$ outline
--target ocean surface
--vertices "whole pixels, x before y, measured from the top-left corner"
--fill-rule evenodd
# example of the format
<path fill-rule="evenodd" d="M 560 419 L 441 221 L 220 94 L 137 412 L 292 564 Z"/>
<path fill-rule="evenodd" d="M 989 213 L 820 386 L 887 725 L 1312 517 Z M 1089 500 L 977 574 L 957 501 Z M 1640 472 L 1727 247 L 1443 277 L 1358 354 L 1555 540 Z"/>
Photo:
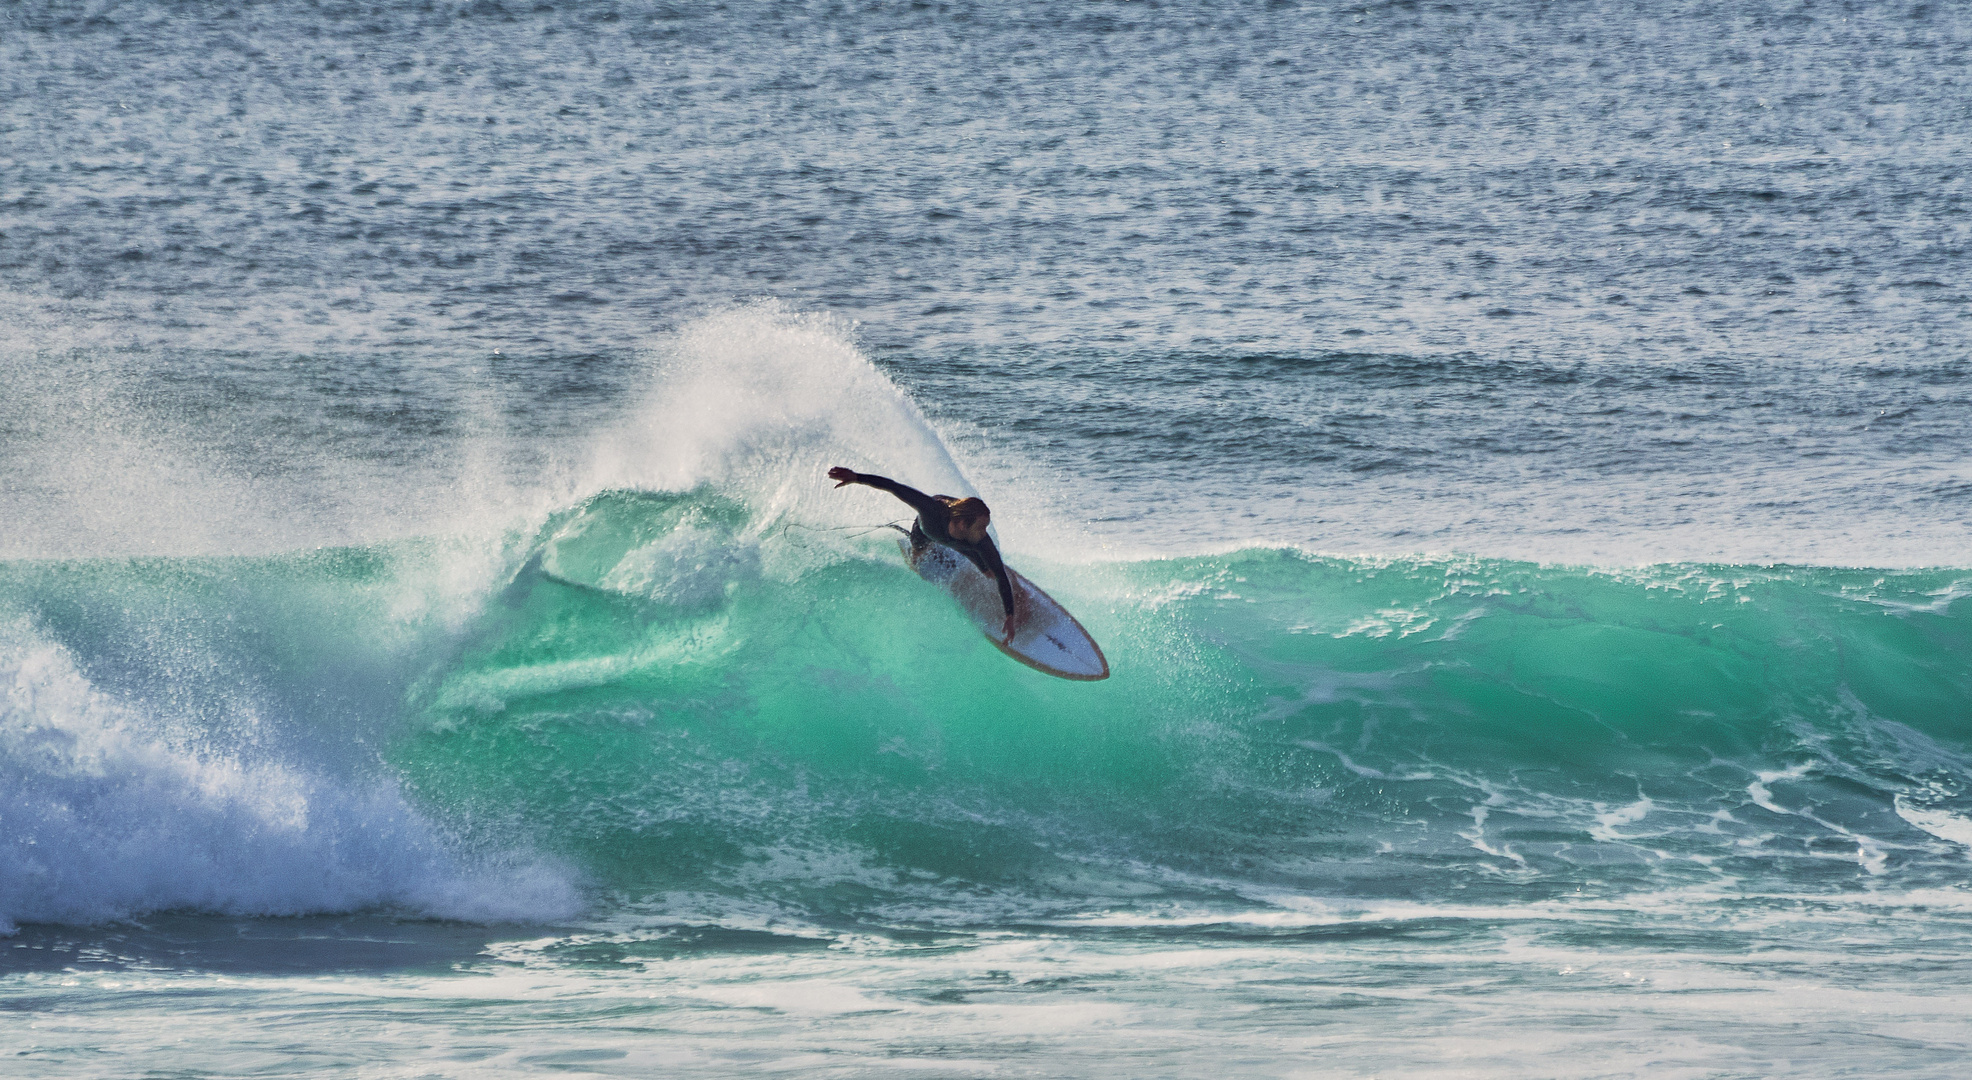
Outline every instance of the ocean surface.
<path fill-rule="evenodd" d="M 1956 3 L 541 3 L 17 2 L 0 6 L 0 1064 L 8 1077 L 1956 1077 L 1972 1052 L 1972 13 Z M 1111 680 L 1071 684 L 1011 663 L 902 563 L 886 529 L 903 505 L 823 478 L 838 463 L 990 502 L 1006 558 L 1075 612 L 1108 652 Z"/>

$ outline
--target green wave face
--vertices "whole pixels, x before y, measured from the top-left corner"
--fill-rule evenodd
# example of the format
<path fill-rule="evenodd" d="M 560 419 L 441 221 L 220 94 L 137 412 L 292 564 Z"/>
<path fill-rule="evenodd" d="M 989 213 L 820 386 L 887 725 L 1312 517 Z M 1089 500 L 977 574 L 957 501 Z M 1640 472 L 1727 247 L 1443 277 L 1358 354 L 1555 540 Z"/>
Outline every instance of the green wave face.
<path fill-rule="evenodd" d="M 504 543 L 423 541 L 280 557 L 19 562 L 0 565 L 5 701 L 0 703 L 1 919 L 88 920 L 167 907 L 271 913 L 387 906 L 465 917 L 541 917 L 626 903 L 721 920 L 759 912 L 852 925 L 974 925 L 1109 910 L 1152 912 L 1342 896 L 1471 900 L 1682 889 L 1851 890 L 1960 881 L 1972 833 L 1971 578 L 1966 572 L 1680 566 L 1611 573 L 1472 559 L 1343 559 L 1261 548 L 1208 557 L 1068 566 L 1013 560 L 1080 617 L 1106 649 L 1115 674 L 1102 684 L 1051 679 L 1001 656 L 947 597 L 905 569 L 887 533 L 810 531 L 708 489 L 684 494 L 605 492 Z"/>
<path fill-rule="evenodd" d="M 1231 901 L 1304 890 L 1421 897 L 1695 886 L 1756 878 L 1769 887 L 1866 887 L 1890 874 L 1921 881 L 1955 873 L 1964 849 L 1920 822 L 1959 821 L 1972 727 L 1968 577 L 1957 571 L 1895 573 L 1799 568 L 1678 567 L 1609 573 L 1467 559 L 1362 561 L 1256 549 L 1213 557 L 1083 566 L 1023 565 L 1102 640 L 1116 674 L 1101 685 L 1054 680 L 1008 661 L 976 633 L 951 601 L 907 572 L 884 539 L 848 540 L 763 527 L 738 504 L 701 491 L 688 496 L 608 493 L 551 520 L 526 565 L 406 695 L 409 728 L 386 751 L 420 805 L 465 836 L 515 836 L 572 860 L 604 895 L 719 905 L 745 898 L 818 917 L 899 921 L 1043 916 L 1104 906 Z"/>

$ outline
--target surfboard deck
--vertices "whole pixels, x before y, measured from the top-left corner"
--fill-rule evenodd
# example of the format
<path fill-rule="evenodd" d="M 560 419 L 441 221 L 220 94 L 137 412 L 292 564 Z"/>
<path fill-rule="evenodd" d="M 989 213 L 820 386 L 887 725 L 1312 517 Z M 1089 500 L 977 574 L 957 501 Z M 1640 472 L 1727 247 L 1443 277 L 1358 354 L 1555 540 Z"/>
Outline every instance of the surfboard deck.
<path fill-rule="evenodd" d="M 1020 618 L 1012 640 L 1001 641 L 1004 618 L 997 582 L 958 554 L 933 543 L 914 555 L 908 538 L 898 541 L 906 561 L 920 577 L 950 593 L 988 640 L 1013 659 L 1052 676 L 1071 680 L 1096 681 L 1110 677 L 1109 665 L 1098 644 L 1068 611 L 1041 589 L 1008 566 L 1008 573 L 1014 589 L 1016 613 Z"/>

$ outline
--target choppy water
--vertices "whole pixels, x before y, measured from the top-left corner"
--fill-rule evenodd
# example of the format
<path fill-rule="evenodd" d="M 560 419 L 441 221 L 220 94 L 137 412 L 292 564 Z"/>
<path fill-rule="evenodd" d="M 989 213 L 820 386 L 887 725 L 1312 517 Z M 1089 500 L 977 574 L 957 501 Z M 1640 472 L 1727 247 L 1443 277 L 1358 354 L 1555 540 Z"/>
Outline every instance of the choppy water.
<path fill-rule="evenodd" d="M 27 5 L 0 11 L 0 869 L 0 1041 L 27 1075 L 1287 1075 L 1953 1075 L 1972 1032 L 1972 559 L 1963 115 L 1970 22 L 1952 6 L 978 6 Z M 1073 685 L 1010 664 L 868 530 L 902 507 L 820 478 L 837 462 L 991 500 L 1008 558 L 1074 610 L 1107 649 L 1114 678 Z"/>

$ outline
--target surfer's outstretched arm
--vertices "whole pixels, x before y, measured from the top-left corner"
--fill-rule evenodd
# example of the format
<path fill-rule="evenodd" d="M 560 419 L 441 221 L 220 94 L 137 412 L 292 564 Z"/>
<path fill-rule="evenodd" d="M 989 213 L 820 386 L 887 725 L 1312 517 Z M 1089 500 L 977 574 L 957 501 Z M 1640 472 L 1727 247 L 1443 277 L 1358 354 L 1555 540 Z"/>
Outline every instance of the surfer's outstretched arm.
<path fill-rule="evenodd" d="M 925 542 L 935 542 L 959 552 L 981 571 L 996 580 L 1005 615 L 1004 640 L 1010 640 L 1014 633 L 1016 618 L 1014 593 L 1009 574 L 987 529 L 991 511 L 977 498 L 956 499 L 929 495 L 885 477 L 861 473 L 838 465 L 826 473 L 839 487 L 854 483 L 889 492 L 918 511 L 918 519 L 910 535 L 914 550 L 921 549 Z"/>
<path fill-rule="evenodd" d="M 868 486 L 888 492 L 905 502 L 921 515 L 932 514 L 934 521 L 942 521 L 947 511 L 946 504 L 916 489 L 881 476 L 856 472 L 845 467 L 832 467 L 827 474 L 830 479 L 838 481 L 837 487 L 853 484 Z"/>

